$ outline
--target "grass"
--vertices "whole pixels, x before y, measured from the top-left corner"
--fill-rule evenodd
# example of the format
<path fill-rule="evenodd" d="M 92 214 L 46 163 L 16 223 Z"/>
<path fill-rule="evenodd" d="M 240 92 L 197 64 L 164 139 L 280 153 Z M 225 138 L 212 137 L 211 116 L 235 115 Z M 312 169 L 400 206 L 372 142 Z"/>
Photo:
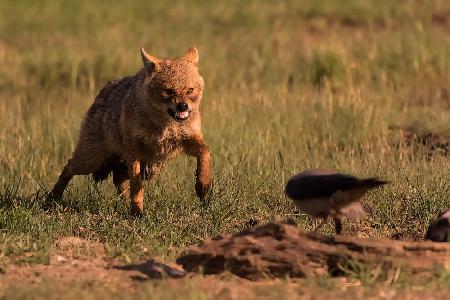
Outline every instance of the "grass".
<path fill-rule="evenodd" d="M 108 299 L 112 298 L 119 299 L 229 299 L 308 299 L 313 297 L 318 299 L 335 298 L 345 298 L 352 297 L 356 299 L 376 298 L 389 296 L 395 299 L 408 299 L 413 297 L 422 297 L 426 299 L 446 299 L 448 295 L 448 277 L 438 277 L 434 280 L 420 281 L 411 279 L 400 274 L 398 282 L 388 283 L 392 278 L 387 278 L 383 281 L 361 283 L 361 281 L 353 279 L 346 280 L 325 278 L 311 279 L 284 279 L 269 283 L 252 283 L 239 281 L 235 278 L 221 278 L 223 284 L 218 280 L 212 280 L 207 277 L 193 277 L 188 280 L 170 281 L 151 281 L 143 283 L 138 290 L 126 293 L 118 293 L 118 288 L 111 285 L 100 284 L 94 280 L 84 280 L 68 285 L 46 279 L 42 281 L 41 285 L 14 285 L 4 293 L 4 299 L 60 299 L 62 294 L 67 299 Z M 394 272 L 391 276 L 397 276 Z"/>
<path fill-rule="evenodd" d="M 156 255 L 171 259 L 184 247 L 215 235 L 236 232 L 246 227 L 249 218 L 267 222 L 277 215 L 292 216 L 293 206 L 283 195 L 284 184 L 290 176 L 306 168 L 318 167 L 331 168 L 363 176 L 378 176 L 391 181 L 391 185 L 367 195 L 365 203 L 373 211 L 363 224 L 346 222 L 346 230 L 353 233 L 361 226 L 374 237 L 400 236 L 406 239 L 420 240 L 431 220 L 450 206 L 450 169 L 447 157 L 438 156 L 428 159 L 426 153 L 392 145 L 398 137 L 387 129 L 389 125 L 417 123 L 433 131 L 450 130 L 450 54 L 449 30 L 450 6 L 446 1 L 288 1 L 176 1 L 115 1 L 106 3 L 102 1 L 5 1 L 0 2 L 0 247 L 0 261 L 47 263 L 52 240 L 72 235 L 105 242 L 110 257 L 124 257 L 133 260 Z M 155 56 L 179 56 L 193 43 L 200 50 L 200 68 L 207 85 L 202 109 L 204 132 L 214 158 L 214 186 L 209 208 L 202 207 L 194 193 L 194 161 L 184 155 L 167 165 L 160 176 L 145 186 L 145 216 L 141 219 L 130 218 L 126 203 L 117 200 L 111 180 L 96 187 L 88 178 L 76 178 L 64 195 L 68 208 L 46 211 L 41 207 L 45 193 L 49 190 L 74 149 L 81 120 L 100 88 L 109 80 L 135 73 L 141 66 L 138 49 L 143 46 Z M 316 223 L 304 215 L 294 215 L 300 226 L 311 229 Z"/>

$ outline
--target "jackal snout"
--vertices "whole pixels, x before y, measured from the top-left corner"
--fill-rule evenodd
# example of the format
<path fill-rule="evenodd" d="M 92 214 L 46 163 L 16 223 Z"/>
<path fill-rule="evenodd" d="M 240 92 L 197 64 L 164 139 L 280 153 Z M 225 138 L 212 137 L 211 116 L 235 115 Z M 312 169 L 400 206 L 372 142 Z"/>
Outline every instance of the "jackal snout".
<path fill-rule="evenodd" d="M 180 121 L 186 120 L 189 117 L 190 111 L 189 105 L 185 102 L 180 102 L 175 105 L 175 109 L 174 109 L 170 107 L 168 110 L 168 112 L 175 120 Z"/>
<path fill-rule="evenodd" d="M 192 112 L 198 111 L 198 109 L 201 91 L 201 87 L 200 86 L 196 94 L 194 88 L 188 88 L 186 92 L 181 91 L 177 91 L 173 89 L 165 89 L 161 90 L 162 102 L 158 102 L 167 108 L 166 110 L 170 116 L 174 119 L 179 122 L 187 120 L 190 116 Z"/>

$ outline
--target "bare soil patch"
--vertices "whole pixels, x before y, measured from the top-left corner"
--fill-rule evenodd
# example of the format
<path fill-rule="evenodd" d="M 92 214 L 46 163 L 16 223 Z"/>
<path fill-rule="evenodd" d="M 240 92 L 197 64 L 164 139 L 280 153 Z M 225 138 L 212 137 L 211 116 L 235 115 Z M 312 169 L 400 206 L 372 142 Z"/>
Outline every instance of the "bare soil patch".
<path fill-rule="evenodd" d="M 51 295 L 49 299 L 68 293 L 68 289 L 78 289 L 89 295 L 121 295 L 126 298 L 149 293 L 166 297 L 172 291 L 184 291 L 205 296 L 212 299 L 260 299 L 289 298 L 312 299 L 334 297 L 383 297 L 387 299 L 418 299 L 422 297 L 445 299 L 446 291 L 432 291 L 424 289 L 406 290 L 399 290 L 387 285 L 383 285 L 367 289 L 359 279 L 342 277 L 328 278 L 325 286 L 320 286 L 320 281 L 304 279 L 296 279 L 291 277 L 307 277 L 313 274 L 333 275 L 330 268 L 335 262 L 333 258 L 352 257 L 363 262 L 370 262 L 376 259 L 406 262 L 416 271 L 427 270 L 433 265 L 440 265 L 443 252 L 450 249 L 448 245 L 429 243 L 408 243 L 386 240 L 361 239 L 343 236 L 327 237 L 315 234 L 306 234 L 291 225 L 282 223 L 269 223 L 243 232 L 234 236 L 226 236 L 204 241 L 201 245 L 190 248 L 178 261 L 189 271 L 202 271 L 207 274 L 198 274 L 187 272 L 179 265 L 172 263 L 164 263 L 155 259 L 127 265 L 117 260 L 104 258 L 104 247 L 101 243 L 74 237 L 62 237 L 53 243 L 54 250 L 49 264 L 23 265 L 10 264 L 0 276 L 0 297 L 10 298 L 11 294 L 17 296 L 16 291 L 25 289 L 34 295 L 34 290 L 45 289 L 45 295 Z M 77 298 L 76 294 L 67 297 Z M 386 264 L 387 268 L 394 264 Z"/>

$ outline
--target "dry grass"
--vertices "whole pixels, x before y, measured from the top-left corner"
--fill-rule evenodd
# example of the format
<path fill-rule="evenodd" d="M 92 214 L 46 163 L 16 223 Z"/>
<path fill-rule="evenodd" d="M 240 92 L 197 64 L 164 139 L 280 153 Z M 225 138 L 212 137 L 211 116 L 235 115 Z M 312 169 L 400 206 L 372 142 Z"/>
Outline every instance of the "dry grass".
<path fill-rule="evenodd" d="M 337 1 L 204 1 L 166 2 L 133 1 L 107 3 L 88 1 L 46 1 L 42 2 L 8 0 L 0 3 L 0 247 L 0 262 L 48 262 L 52 241 L 62 236 L 77 236 L 105 243 L 107 256 L 135 259 L 157 255 L 171 259 L 182 247 L 217 234 L 232 233 L 245 228 L 250 217 L 265 222 L 277 215 L 290 216 L 308 230 L 315 225 L 306 215 L 292 215 L 293 206 L 283 195 L 284 182 L 294 173 L 309 167 L 326 167 L 361 175 L 379 176 L 393 182 L 388 187 L 370 194 L 364 203 L 373 211 L 364 223 L 346 223 L 346 230 L 359 235 L 420 240 L 430 222 L 439 212 L 450 207 L 449 158 L 437 155 L 429 159 L 426 152 L 395 146 L 398 135 L 388 130 L 389 125 L 414 123 L 433 131 L 450 131 L 450 6 L 447 1 Z M 170 164 L 156 180 L 148 184 L 145 197 L 146 213 L 142 220 L 128 217 L 127 205 L 117 199 L 111 182 L 96 186 L 87 178 L 76 178 L 65 195 L 66 210 L 43 211 L 42 199 L 74 149 L 82 116 L 105 81 L 136 72 L 141 66 L 138 49 L 143 46 L 156 56 L 180 55 L 192 43 L 200 49 L 200 68 L 206 83 L 203 113 L 205 136 L 213 154 L 215 182 L 209 208 L 203 208 L 195 196 L 193 179 L 194 161 L 184 156 Z"/>

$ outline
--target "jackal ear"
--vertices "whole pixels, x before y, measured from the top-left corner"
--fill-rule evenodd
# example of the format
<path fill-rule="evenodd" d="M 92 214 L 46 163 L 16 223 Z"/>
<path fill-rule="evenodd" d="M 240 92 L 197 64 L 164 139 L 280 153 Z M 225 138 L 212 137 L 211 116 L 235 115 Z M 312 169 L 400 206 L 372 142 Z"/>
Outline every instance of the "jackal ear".
<path fill-rule="evenodd" d="M 196 65 L 197 65 L 199 58 L 198 49 L 197 51 L 196 47 L 193 46 L 189 48 L 186 53 L 183 57 L 184 59 L 189 61 Z"/>
<path fill-rule="evenodd" d="M 151 74 L 151 73 L 159 68 L 160 60 L 153 56 L 152 56 L 145 52 L 145 51 L 142 47 L 140 50 L 145 70 L 146 70 L 147 74 Z"/>

